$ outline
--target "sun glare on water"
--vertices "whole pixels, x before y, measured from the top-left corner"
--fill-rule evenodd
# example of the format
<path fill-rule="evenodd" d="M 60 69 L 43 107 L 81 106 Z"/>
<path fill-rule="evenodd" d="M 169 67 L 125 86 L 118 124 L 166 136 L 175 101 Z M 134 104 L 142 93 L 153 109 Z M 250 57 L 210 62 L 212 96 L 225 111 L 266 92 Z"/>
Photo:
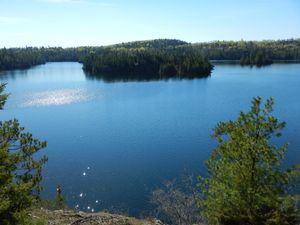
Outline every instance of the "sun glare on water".
<path fill-rule="evenodd" d="M 20 105 L 23 107 L 33 107 L 48 106 L 59 105 L 63 105 L 81 102 L 86 101 L 92 98 L 93 96 L 91 93 L 84 89 L 73 89 L 69 88 L 71 89 L 63 89 L 44 91 L 31 93 L 27 95 L 25 101 Z"/>

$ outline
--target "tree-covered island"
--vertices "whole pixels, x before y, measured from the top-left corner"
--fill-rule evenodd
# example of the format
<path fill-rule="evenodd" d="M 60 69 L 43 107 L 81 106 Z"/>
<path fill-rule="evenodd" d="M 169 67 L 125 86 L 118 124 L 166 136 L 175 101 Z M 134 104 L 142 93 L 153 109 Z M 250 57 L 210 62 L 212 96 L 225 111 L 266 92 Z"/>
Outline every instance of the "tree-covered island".
<path fill-rule="evenodd" d="M 155 48 L 143 48 L 145 47 L 137 48 L 108 48 L 93 52 L 83 59 L 83 69 L 90 74 L 99 76 L 105 80 L 116 79 L 135 79 L 139 80 L 173 78 L 189 78 L 204 77 L 210 75 L 213 66 L 209 62 L 198 50 L 187 47 L 181 47 L 165 48 L 161 49 Z"/>

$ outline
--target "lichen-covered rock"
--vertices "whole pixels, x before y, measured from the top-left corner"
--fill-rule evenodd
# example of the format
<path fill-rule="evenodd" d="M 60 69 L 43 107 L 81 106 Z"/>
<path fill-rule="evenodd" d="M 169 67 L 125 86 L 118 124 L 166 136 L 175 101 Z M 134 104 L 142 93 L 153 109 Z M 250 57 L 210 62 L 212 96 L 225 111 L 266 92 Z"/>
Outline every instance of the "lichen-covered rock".
<path fill-rule="evenodd" d="M 69 210 L 55 210 L 39 209 L 34 211 L 31 216 L 35 219 L 41 219 L 45 221 L 49 225 L 164 225 L 162 222 L 156 219 L 148 219 L 142 220 L 134 218 L 121 215 L 107 213 L 101 212 L 97 213 L 93 213 L 77 212 Z"/>

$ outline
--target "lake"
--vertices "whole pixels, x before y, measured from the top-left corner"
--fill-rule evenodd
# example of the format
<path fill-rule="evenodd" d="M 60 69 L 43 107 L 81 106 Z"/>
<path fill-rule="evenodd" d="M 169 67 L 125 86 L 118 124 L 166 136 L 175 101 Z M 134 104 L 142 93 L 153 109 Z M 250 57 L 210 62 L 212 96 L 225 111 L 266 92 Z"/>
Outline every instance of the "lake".
<path fill-rule="evenodd" d="M 290 142 L 289 149 L 285 162 L 285 166 L 299 163 L 300 159 L 300 64 L 274 64 L 270 66 L 259 68 L 242 67 L 234 64 L 216 64 L 211 76 L 207 78 L 188 80 L 139 81 L 121 82 L 106 82 L 87 75 L 83 72 L 81 64 L 72 62 L 49 63 L 26 70 L 0 72 L 0 82 L 8 82 L 7 90 L 10 94 L 6 107 L 0 114 L 0 120 L 18 118 L 22 125 L 37 138 L 48 141 L 48 147 L 40 153 L 45 154 L 50 158 L 44 170 L 44 186 L 43 197 L 54 199 L 57 184 L 61 185 L 69 207 L 79 206 L 80 210 L 87 210 L 88 206 L 96 211 L 102 209 L 124 211 L 131 215 L 138 215 L 150 208 L 149 198 L 153 190 L 161 186 L 164 181 L 177 177 L 183 170 L 187 169 L 195 174 L 206 174 L 203 164 L 216 144 L 210 137 L 213 128 L 218 122 L 236 118 L 240 110 L 249 110 L 251 99 L 255 96 L 261 96 L 264 100 L 271 96 L 275 99 L 275 115 L 288 123 L 282 136 L 276 143 Z"/>

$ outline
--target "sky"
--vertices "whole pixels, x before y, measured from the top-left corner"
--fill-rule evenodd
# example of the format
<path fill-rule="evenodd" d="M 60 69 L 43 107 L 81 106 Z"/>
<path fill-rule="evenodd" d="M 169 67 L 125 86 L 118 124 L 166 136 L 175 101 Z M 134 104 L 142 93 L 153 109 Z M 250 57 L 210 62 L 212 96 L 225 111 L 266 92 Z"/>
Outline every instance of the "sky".
<path fill-rule="evenodd" d="M 198 42 L 205 42 L 217 40 L 255 40 L 278 39 L 300 38 L 300 0 L 188 0 L 0 0 L 0 47 L 51 46 L 73 47 L 80 46 L 99 46 L 131 41 L 164 38 L 178 39 L 193 43 Z"/>

